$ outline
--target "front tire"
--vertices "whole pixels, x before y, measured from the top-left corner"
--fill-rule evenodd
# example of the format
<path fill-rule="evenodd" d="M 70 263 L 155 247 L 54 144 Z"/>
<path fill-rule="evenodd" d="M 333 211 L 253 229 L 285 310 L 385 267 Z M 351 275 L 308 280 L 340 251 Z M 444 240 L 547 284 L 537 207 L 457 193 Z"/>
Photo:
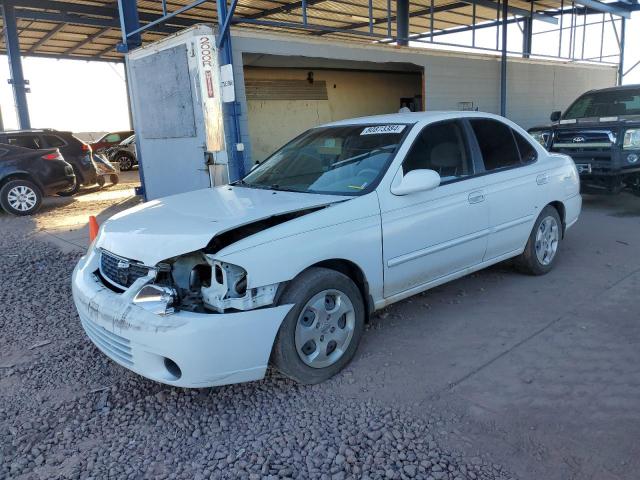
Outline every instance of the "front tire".
<path fill-rule="evenodd" d="M 3 185 L 0 191 L 0 204 L 5 211 L 14 215 L 21 216 L 30 215 L 36 212 L 40 207 L 42 199 L 42 193 L 39 187 L 30 181 L 21 179 L 12 180 Z"/>
<path fill-rule="evenodd" d="M 548 273 L 554 266 L 557 258 L 557 254 L 562 240 L 562 222 L 559 213 L 554 207 L 547 205 L 542 211 L 535 223 L 523 253 L 515 259 L 517 268 L 524 273 L 532 275 L 542 275 Z"/>
<path fill-rule="evenodd" d="M 337 373 L 349 363 L 354 355 L 364 330 L 365 308 L 360 290 L 349 277 L 336 271 L 323 268 L 310 268 L 299 275 L 292 281 L 280 298 L 279 305 L 295 304 L 282 323 L 275 342 L 272 355 L 272 362 L 280 372 L 302 384 L 315 384 L 325 381 Z"/>

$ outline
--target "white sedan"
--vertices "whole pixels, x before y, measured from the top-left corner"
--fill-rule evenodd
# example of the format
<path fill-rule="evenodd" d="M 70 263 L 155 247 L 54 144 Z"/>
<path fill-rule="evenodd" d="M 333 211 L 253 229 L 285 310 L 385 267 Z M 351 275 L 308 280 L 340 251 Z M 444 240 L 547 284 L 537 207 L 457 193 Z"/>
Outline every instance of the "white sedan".
<path fill-rule="evenodd" d="M 153 380 L 177 386 L 202 387 L 261 379 L 270 363 L 289 377 L 304 383 L 318 383 L 334 375 L 353 358 L 368 317 L 377 309 L 514 256 L 520 269 L 536 276 L 548 272 L 556 263 L 560 244 L 567 229 L 577 221 L 581 208 L 578 174 L 570 157 L 547 152 L 519 126 L 499 116 L 472 112 L 434 112 L 387 115 L 346 120 L 314 128 L 300 135 L 234 184 L 172 196 L 142 204 L 110 218 L 73 273 L 73 295 L 84 330 L 97 347 L 115 362 Z"/>

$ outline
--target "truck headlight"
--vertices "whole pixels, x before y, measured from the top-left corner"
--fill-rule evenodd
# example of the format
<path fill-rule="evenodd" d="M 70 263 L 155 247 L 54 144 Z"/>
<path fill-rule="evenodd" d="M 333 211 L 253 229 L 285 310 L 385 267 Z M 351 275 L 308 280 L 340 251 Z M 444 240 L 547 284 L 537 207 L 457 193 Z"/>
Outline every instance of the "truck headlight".
<path fill-rule="evenodd" d="M 640 129 L 629 129 L 625 131 L 623 145 L 623 149 L 640 149 Z"/>
<path fill-rule="evenodd" d="M 547 148 L 551 133 L 550 131 L 533 131 L 528 133 L 539 143 L 544 147 Z"/>

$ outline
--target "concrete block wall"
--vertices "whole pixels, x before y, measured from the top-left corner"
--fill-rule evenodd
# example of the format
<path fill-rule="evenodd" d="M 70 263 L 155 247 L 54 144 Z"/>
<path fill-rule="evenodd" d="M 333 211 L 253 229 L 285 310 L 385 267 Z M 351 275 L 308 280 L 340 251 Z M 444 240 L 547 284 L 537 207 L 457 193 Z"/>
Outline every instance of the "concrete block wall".
<path fill-rule="evenodd" d="M 413 64 L 424 69 L 425 110 L 459 110 L 459 102 L 472 102 L 482 111 L 500 113 L 500 59 L 496 56 L 405 47 L 401 48 L 318 38 L 305 35 L 276 34 L 234 27 L 232 31 L 237 96 L 243 112 L 241 125 L 247 151 L 245 157 L 250 162 L 250 141 L 246 101 L 244 93 L 243 53 L 339 60 L 340 61 Z M 563 110 L 579 95 L 589 89 L 613 86 L 616 81 L 616 68 L 612 66 L 549 61 L 509 57 L 507 72 L 507 116 L 525 128 L 548 122 L 550 111 Z M 292 61 L 291 67 L 297 66 Z"/>

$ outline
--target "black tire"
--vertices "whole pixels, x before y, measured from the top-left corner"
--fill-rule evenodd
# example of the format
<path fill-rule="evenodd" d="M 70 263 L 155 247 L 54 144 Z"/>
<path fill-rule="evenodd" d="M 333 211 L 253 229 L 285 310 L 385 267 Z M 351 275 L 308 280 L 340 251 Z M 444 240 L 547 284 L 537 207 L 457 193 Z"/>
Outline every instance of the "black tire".
<path fill-rule="evenodd" d="M 112 184 L 113 185 L 117 185 L 119 182 L 119 176 L 116 174 L 110 174 L 110 181 Z"/>
<path fill-rule="evenodd" d="M 11 180 L 4 184 L 0 190 L 0 204 L 5 211 L 11 214 L 19 216 L 31 215 L 38 211 L 41 205 L 42 199 L 42 193 L 39 187 L 31 181 L 22 179 Z M 16 195 L 24 195 L 24 201 L 20 202 Z"/>
<path fill-rule="evenodd" d="M 295 304 L 285 318 L 280 328 L 274 344 L 271 359 L 274 366 L 285 375 L 301 384 L 315 384 L 325 381 L 337 373 L 350 362 L 356 351 L 364 330 L 365 316 L 365 308 L 360 291 L 351 279 L 345 275 L 333 270 L 322 268 L 310 268 L 299 275 L 289 284 L 279 300 L 279 305 Z M 351 334 L 350 340 L 344 345 L 343 353 L 331 364 L 322 368 L 309 366 L 302 358 L 296 347 L 296 329 L 298 322 L 302 322 L 301 316 L 303 309 L 310 300 L 326 290 L 346 295 L 351 303 L 353 308 L 349 327 Z M 331 340 L 317 349 L 325 348 L 325 353 L 329 351 Z M 318 335 L 325 330 L 324 326 L 318 331 Z M 326 326 L 330 326 L 327 319 Z M 326 332 L 328 338 L 330 333 Z"/>
<path fill-rule="evenodd" d="M 134 164 L 134 160 L 133 159 L 130 155 L 126 154 L 120 154 L 116 156 L 115 162 L 119 163 L 119 164 L 120 171 L 129 171 L 133 168 Z"/>
<path fill-rule="evenodd" d="M 521 272 L 532 275 L 542 275 L 548 273 L 555 265 L 563 236 L 563 228 L 561 219 L 559 213 L 553 206 L 547 205 L 541 212 L 535 223 L 525 248 L 522 254 L 515 258 L 515 265 Z M 555 252 L 548 263 L 541 261 L 537 253 L 536 242 L 537 236 L 543 222 L 548 219 L 552 219 L 557 229 L 557 239 L 555 248 Z"/>
<path fill-rule="evenodd" d="M 105 185 L 106 181 L 104 176 L 100 175 L 99 175 L 96 182 L 99 187 L 103 187 Z"/>

